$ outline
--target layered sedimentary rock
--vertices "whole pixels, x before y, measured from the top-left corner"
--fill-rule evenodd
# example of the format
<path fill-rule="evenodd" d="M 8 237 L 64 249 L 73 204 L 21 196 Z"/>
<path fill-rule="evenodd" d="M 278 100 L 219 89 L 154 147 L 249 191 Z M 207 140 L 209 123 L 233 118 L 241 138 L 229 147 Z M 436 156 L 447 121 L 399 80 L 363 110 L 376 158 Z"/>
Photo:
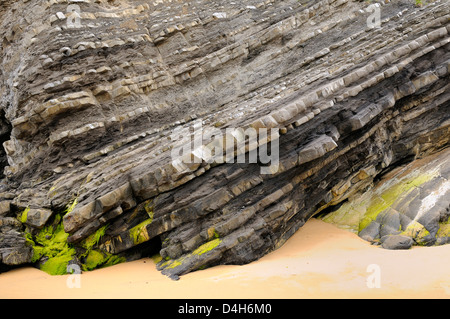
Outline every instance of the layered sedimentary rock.
<path fill-rule="evenodd" d="M 448 178 L 450 170 L 450 148 L 441 152 L 426 157 L 395 169 L 384 176 L 382 180 L 376 182 L 370 192 L 358 193 L 351 196 L 334 211 L 322 215 L 323 220 L 358 234 L 361 238 L 389 249 L 407 249 L 413 245 L 440 245 L 450 242 L 450 182 Z"/>
<path fill-rule="evenodd" d="M 412 1 L 384 1 L 369 8 L 366 2 L 343 0 L 301 1 L 248 1 L 244 3 L 224 1 L 42 1 L 2 1 L 1 17 L 2 55 L 0 84 L 1 126 L 5 163 L 0 206 L 1 226 L 2 233 L 24 238 L 21 242 L 0 241 L 1 263 L 12 265 L 33 262 L 52 273 L 64 273 L 66 265 L 73 263 L 91 269 L 160 252 L 159 269 L 173 277 L 216 264 L 246 264 L 279 247 L 312 216 L 338 205 L 356 193 L 369 190 L 374 180 L 397 166 L 447 148 L 450 140 L 449 76 L 450 68 L 450 2 L 440 0 L 417 8 Z M 257 152 L 257 161 L 237 161 L 238 156 Z M 256 139 L 243 133 L 256 131 Z M 270 150 L 274 156 L 260 156 Z M 13 252 L 21 258 L 7 258 Z M 244 149 L 232 146 L 244 143 Z"/>

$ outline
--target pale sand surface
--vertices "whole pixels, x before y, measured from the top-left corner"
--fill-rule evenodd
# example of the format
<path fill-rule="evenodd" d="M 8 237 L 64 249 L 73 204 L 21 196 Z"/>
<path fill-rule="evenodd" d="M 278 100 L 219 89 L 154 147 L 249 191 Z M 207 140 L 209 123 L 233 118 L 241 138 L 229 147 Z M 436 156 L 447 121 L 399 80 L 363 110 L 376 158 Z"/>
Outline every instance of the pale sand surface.
<path fill-rule="evenodd" d="M 81 288 L 68 288 L 66 283 L 68 276 L 52 276 L 33 268 L 23 268 L 0 274 L 0 298 L 208 298 L 362 298 L 450 298 L 450 245 L 435 247 L 417 247 L 407 251 L 391 251 L 373 246 L 351 233 L 319 220 L 312 219 L 279 249 L 257 261 L 244 266 L 219 266 L 182 276 L 179 281 L 173 281 L 158 272 L 152 259 L 144 259 L 84 273 L 80 277 Z M 380 288 L 368 288 L 367 279 L 375 273 L 366 271 L 371 263 L 379 266 Z"/>

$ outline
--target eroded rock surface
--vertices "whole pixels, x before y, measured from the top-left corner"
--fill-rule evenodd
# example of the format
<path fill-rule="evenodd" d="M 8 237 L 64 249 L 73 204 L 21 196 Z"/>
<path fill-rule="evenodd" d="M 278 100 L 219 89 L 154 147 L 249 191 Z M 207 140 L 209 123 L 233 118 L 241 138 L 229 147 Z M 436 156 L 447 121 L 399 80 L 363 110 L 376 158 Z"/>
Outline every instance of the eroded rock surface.
<path fill-rule="evenodd" d="M 436 1 L 418 9 L 411 0 L 384 1 L 378 6 L 381 17 L 380 26 L 370 27 L 367 23 L 374 11 L 367 10 L 367 2 L 346 0 L 289 1 L 101 1 L 1 1 L 0 125 L 4 151 L 0 156 L 7 159 L 1 188 L 0 217 L 19 219 L 19 235 L 27 238 L 21 248 L 33 247 L 34 255 L 23 259 L 59 272 L 65 269 L 48 265 L 74 263 L 87 270 L 159 252 L 162 258 L 158 268 L 172 277 L 217 264 L 243 264 L 257 259 L 280 246 L 314 214 L 339 204 L 357 192 L 369 189 L 376 178 L 402 163 L 440 151 L 449 146 L 450 114 L 449 104 L 450 40 L 450 1 Z M 274 170 L 266 163 L 223 163 L 223 159 L 211 156 L 210 150 L 226 147 L 216 139 L 204 138 L 179 158 L 173 156 L 176 147 L 190 143 L 200 125 L 205 136 L 231 128 L 274 128 L 276 133 L 247 146 L 246 152 L 278 145 L 280 165 Z M 236 133 L 230 140 L 245 142 L 245 137 Z"/>
<path fill-rule="evenodd" d="M 394 249 L 407 249 L 414 245 L 428 246 L 446 244 L 450 242 L 450 160 L 450 149 L 438 153 L 413 162 L 408 165 L 396 169 L 386 175 L 368 192 L 354 194 L 336 210 L 320 217 L 324 220 L 351 231 L 357 234 L 362 238 L 375 244 L 381 244 L 383 248 Z"/>

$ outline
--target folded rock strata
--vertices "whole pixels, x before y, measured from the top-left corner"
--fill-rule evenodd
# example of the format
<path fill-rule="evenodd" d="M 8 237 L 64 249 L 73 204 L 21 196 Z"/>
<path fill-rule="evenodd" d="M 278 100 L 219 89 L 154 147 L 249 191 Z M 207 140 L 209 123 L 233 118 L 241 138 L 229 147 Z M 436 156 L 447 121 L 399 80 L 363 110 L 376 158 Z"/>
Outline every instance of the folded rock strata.
<path fill-rule="evenodd" d="M 165 274 L 174 277 L 217 264 L 246 264 L 279 247 L 312 216 L 341 203 L 356 193 L 370 188 L 376 178 L 402 164 L 449 147 L 450 2 L 438 0 L 418 9 L 410 0 L 376 3 L 381 14 L 380 27 L 367 26 L 371 13 L 366 2 L 345 0 L 299 1 L 251 0 L 244 3 L 223 1 L 95 1 L 1 1 L 0 121 L 4 172 L 0 202 L 0 222 L 12 217 L 19 221 L 14 230 L 23 241 L 1 240 L 0 253 L 5 264 L 33 262 L 57 273 L 64 268 L 47 265 L 76 263 L 86 270 L 159 252 L 163 260 L 157 265 Z M 273 129 L 268 137 L 254 140 L 237 132 L 225 139 L 246 144 L 243 153 L 278 147 L 279 162 L 277 167 L 259 158 L 257 162 L 224 161 L 217 150 L 226 150 L 228 144 L 211 136 L 225 134 L 227 127 L 260 132 L 262 128 Z M 177 147 L 191 145 L 190 151 L 174 156 Z M 208 138 L 194 141 L 199 128 Z M 9 263 L 11 251 L 23 252 Z M 52 250 L 45 246 L 48 241 L 60 250 Z M 0 225 L 8 235 L 12 230 Z"/>

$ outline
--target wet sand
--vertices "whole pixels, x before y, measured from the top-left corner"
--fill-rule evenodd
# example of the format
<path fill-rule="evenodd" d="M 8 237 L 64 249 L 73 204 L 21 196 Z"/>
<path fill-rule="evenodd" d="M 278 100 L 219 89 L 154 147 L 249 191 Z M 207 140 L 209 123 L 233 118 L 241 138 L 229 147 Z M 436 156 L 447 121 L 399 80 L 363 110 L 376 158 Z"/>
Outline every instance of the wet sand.
<path fill-rule="evenodd" d="M 319 220 L 312 219 L 279 249 L 257 261 L 244 266 L 219 266 L 182 276 L 179 281 L 173 281 L 158 272 L 152 259 L 148 258 L 111 267 L 83 273 L 79 278 L 80 288 L 68 288 L 67 281 L 76 283 L 71 276 L 51 276 L 34 268 L 27 267 L 0 274 L 0 298 L 185 298 L 191 299 L 200 298 L 296 298 L 450 298 L 450 245 L 435 247 L 415 247 L 406 251 L 391 251 L 370 245 L 356 235 Z"/>

